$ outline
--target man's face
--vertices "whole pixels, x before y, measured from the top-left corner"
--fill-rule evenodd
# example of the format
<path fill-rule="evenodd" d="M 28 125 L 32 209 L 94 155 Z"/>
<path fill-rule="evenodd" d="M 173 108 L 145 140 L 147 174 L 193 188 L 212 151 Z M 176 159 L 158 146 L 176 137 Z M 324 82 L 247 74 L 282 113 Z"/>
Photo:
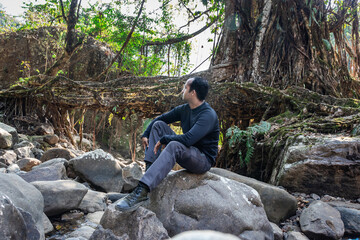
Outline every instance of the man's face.
<path fill-rule="evenodd" d="M 184 87 L 182 91 L 182 99 L 186 101 L 188 101 L 188 100 L 190 97 L 190 85 L 192 81 L 192 79 L 189 79 L 184 85 Z"/>

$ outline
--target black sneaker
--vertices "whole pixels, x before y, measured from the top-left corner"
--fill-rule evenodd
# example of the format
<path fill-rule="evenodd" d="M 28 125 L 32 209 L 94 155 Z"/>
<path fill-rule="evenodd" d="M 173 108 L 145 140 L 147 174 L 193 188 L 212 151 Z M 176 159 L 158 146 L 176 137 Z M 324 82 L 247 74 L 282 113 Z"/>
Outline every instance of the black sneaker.
<path fill-rule="evenodd" d="M 126 212 L 133 211 L 135 210 L 144 203 L 148 200 L 147 193 L 148 195 L 148 191 L 145 187 L 141 186 L 137 186 L 134 190 L 134 191 L 118 201 L 115 206 L 115 209 L 119 211 Z"/>

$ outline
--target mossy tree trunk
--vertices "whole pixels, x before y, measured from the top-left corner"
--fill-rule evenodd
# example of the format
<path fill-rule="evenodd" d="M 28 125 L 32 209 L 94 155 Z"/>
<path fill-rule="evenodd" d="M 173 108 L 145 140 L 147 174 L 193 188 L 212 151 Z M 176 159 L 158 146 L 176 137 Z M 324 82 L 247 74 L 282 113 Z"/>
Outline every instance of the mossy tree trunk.
<path fill-rule="evenodd" d="M 356 52 L 358 48 L 358 22 L 356 22 L 357 12 L 357 1 L 344 1 L 342 8 L 333 15 L 323 0 L 306 1 L 302 0 L 298 1 L 292 0 L 285 1 L 279 0 L 229 0 L 226 6 L 223 36 L 213 64 L 213 76 L 219 81 L 251 82 L 282 89 L 292 86 L 304 87 L 310 90 L 323 94 L 347 97 L 357 97 L 360 89 L 355 87 L 347 67 L 350 62 L 355 70 L 360 67 Z M 349 46 L 346 36 L 344 25 L 349 17 L 353 23 L 353 46 Z M 359 72 L 352 71 L 354 77 L 359 77 Z"/>

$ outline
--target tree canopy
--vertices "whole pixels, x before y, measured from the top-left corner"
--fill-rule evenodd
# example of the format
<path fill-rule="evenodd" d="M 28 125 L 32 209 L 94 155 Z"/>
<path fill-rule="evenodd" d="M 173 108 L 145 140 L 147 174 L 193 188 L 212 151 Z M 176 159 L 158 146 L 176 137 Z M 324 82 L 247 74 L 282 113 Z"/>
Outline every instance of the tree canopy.
<path fill-rule="evenodd" d="M 205 29 L 210 28 L 219 35 L 219 20 L 223 14 L 224 4 L 220 1 L 215 0 L 198 2 L 193 0 L 159 1 L 144 1 L 143 10 L 137 19 L 141 1 L 112 1 L 105 3 L 98 1 L 80 7 L 81 1 L 76 1 L 79 6 L 78 11 L 73 14 L 78 14 L 75 30 L 110 45 L 114 51 L 120 51 L 129 34 L 130 30 L 135 26 L 129 42 L 113 66 L 120 71 L 130 72 L 134 75 L 141 76 L 166 75 L 171 76 L 178 76 L 188 73 L 191 67 L 189 61 L 190 54 L 192 47 L 190 39 L 204 31 Z M 43 5 L 36 2 L 30 2 L 25 5 L 24 24 L 17 27 L 18 30 L 35 28 L 47 26 L 57 26 L 65 29 L 68 23 L 67 19 L 71 9 L 71 5 L 75 0 L 46 0 Z M 1 24 L 1 31 L 6 30 L 5 25 Z"/>
<path fill-rule="evenodd" d="M 137 1 L 131 0 L 104 2 L 98 1 L 80 7 L 81 1 L 76 1 L 78 7 L 75 29 L 83 34 L 93 37 L 108 44 L 116 51 L 122 51 L 114 62 L 113 67 L 121 71 L 130 73 L 137 76 L 152 76 L 157 75 L 180 76 L 190 72 L 189 57 L 192 50 L 191 38 L 210 27 L 214 36 L 207 40 L 213 42 L 211 59 L 212 65 L 224 64 L 224 59 L 229 64 L 236 61 L 238 81 L 250 81 L 283 88 L 298 83 L 300 78 L 310 78 L 300 71 L 326 65 L 330 68 L 321 73 L 310 71 L 313 75 L 323 75 L 328 71 L 344 71 L 335 67 L 345 66 L 352 77 L 359 78 L 359 4 L 357 0 L 341 1 L 317 0 L 287 1 L 270 0 L 264 1 L 238 1 L 204 0 L 200 2 L 192 0 Z M 46 26 L 58 26 L 65 29 L 73 0 L 46 0 L 44 4 L 30 2 L 25 5 L 24 24 L 14 24 L 18 30 Z M 325 92 L 320 85 L 311 79 L 301 83 L 309 88 Z M 236 38 L 238 49 L 227 52 L 227 48 L 233 48 L 235 43 L 219 45 L 219 40 L 228 41 L 232 36 Z M 298 67 L 295 62 L 290 66 L 292 60 L 302 58 L 309 59 L 310 63 L 305 68 L 300 65 L 305 61 L 298 61 Z M 332 76 L 323 80 L 329 82 L 328 88 L 335 85 Z M 0 24 L 2 31 L 10 27 L 4 21 Z M 260 63 L 261 55 L 273 56 Z M 293 67 L 292 74 L 284 68 Z M 238 58 L 244 56 L 249 56 L 245 61 Z M 137 16 L 142 3 L 143 11 Z M 266 71 L 266 77 L 259 73 Z M 336 89 L 326 91 L 335 93 Z M 297 53 L 292 53 L 291 49 L 295 49 Z M 128 43 L 123 46 L 129 36 Z M 302 57 L 295 57 L 299 53 Z M 129 35 L 133 26 L 133 32 Z"/>

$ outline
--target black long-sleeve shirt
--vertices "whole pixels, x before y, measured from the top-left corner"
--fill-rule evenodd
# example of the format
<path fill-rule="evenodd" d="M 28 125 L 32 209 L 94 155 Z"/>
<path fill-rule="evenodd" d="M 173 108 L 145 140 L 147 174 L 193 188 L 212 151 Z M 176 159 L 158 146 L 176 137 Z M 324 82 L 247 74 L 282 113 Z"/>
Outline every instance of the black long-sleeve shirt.
<path fill-rule="evenodd" d="M 149 137 L 150 131 L 154 122 L 161 120 L 168 124 L 180 121 L 183 133 L 182 135 L 165 135 L 159 140 L 163 144 L 167 144 L 171 141 L 177 141 L 188 147 L 193 146 L 199 149 L 210 161 L 214 165 L 218 150 L 219 132 L 219 124 L 217 114 L 206 101 L 195 109 L 191 109 L 188 104 L 181 105 L 176 107 L 170 111 L 161 115 L 152 121 L 143 134 L 142 137 Z"/>

